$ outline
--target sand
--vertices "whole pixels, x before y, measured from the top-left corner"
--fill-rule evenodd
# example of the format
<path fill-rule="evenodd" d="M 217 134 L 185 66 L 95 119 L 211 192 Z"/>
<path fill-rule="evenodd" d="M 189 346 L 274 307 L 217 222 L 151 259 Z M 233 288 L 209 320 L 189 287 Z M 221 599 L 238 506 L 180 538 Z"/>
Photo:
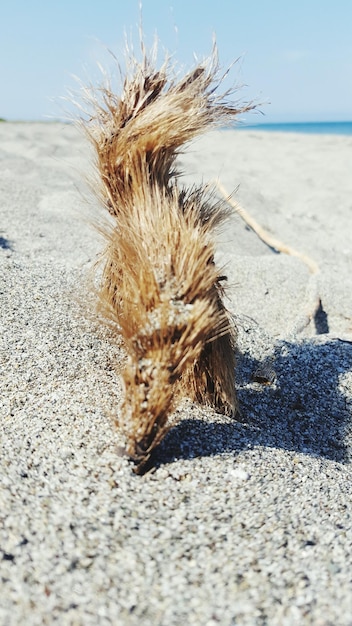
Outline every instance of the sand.
<path fill-rule="evenodd" d="M 0 623 L 4 626 L 125 624 L 130 625 L 291 625 L 352 626 L 351 420 L 352 398 L 352 248 L 351 244 L 352 178 L 350 173 L 352 137 L 282 134 L 240 130 L 214 132 L 192 144 L 180 159 L 186 182 L 219 180 L 238 201 L 268 232 L 316 262 L 320 272 L 313 277 L 302 259 L 274 252 L 236 215 L 220 235 L 218 261 L 225 265 L 229 281 L 228 307 L 235 314 L 239 330 L 237 384 L 243 422 L 239 423 L 188 403 L 180 411 L 181 422 L 166 438 L 155 459 L 155 470 L 141 477 L 133 474 L 128 461 L 118 455 L 119 435 L 113 423 L 121 394 L 119 371 L 123 358 L 123 348 L 95 318 L 93 297 L 87 288 L 87 275 L 102 244 L 89 222 L 95 204 L 87 205 L 84 177 L 89 170 L 89 148 L 72 125 L 4 123 L 0 125 L 0 256 L 1 340 L 0 452 Z M 254 381 L 256 369 L 269 367 L 275 371 L 275 381 L 267 385 Z M 304 323 L 318 295 L 322 304 L 309 324 Z"/>

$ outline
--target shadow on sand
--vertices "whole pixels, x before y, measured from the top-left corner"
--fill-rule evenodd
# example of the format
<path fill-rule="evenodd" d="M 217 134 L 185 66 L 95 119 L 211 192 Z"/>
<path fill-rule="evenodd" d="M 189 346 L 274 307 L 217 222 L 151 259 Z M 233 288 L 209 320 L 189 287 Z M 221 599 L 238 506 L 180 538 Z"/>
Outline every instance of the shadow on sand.
<path fill-rule="evenodd" d="M 9 240 L 1 236 L 0 237 L 0 248 L 6 250 L 11 250 L 13 249 L 12 244 Z"/>
<path fill-rule="evenodd" d="M 153 454 L 146 470 L 170 463 L 177 459 L 188 459 L 196 457 L 221 455 L 223 453 L 236 452 L 256 446 L 279 448 L 342 462 L 348 462 L 352 415 L 351 381 L 346 381 L 346 374 L 352 370 L 352 345 L 338 340 L 320 344 L 307 340 L 300 343 L 282 343 L 275 349 L 273 366 L 277 375 L 276 383 L 267 386 L 252 382 L 252 376 L 259 364 L 244 354 L 238 355 L 237 382 L 239 399 L 243 422 L 223 420 L 209 411 L 203 419 L 184 419 L 171 430 Z"/>

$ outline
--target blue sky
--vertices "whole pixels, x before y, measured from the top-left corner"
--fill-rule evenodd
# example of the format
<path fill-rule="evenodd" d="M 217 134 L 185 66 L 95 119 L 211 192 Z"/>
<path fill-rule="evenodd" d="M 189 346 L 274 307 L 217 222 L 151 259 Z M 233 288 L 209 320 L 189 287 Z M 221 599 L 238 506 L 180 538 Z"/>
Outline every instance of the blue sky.
<path fill-rule="evenodd" d="M 214 32 L 217 39 L 221 64 L 225 67 L 238 57 L 242 59 L 232 70 L 233 82 L 245 84 L 241 94 L 245 100 L 254 98 L 265 104 L 260 108 L 265 114 L 264 118 L 251 115 L 246 117 L 247 123 L 285 121 L 326 121 L 352 120 L 352 0 L 248 0 L 143 0 L 143 27 L 147 44 L 151 43 L 156 32 L 161 43 L 185 69 L 193 65 L 195 54 L 202 58 L 210 52 Z M 9 0 L 2 4 L 0 28 L 0 116 L 7 119 L 36 120 L 62 116 L 61 96 L 65 96 L 67 89 L 75 86 L 72 75 L 96 77 L 96 60 L 108 63 L 102 43 L 110 47 L 118 57 L 122 56 L 125 32 L 138 42 L 139 0 Z"/>

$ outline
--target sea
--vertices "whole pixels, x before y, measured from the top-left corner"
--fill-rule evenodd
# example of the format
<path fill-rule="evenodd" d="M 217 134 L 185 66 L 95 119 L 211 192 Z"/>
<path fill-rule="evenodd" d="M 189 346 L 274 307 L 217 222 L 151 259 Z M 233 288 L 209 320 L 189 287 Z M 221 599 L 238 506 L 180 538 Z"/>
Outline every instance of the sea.
<path fill-rule="evenodd" d="M 302 122 L 280 123 L 264 123 L 252 125 L 243 124 L 237 127 L 238 129 L 249 130 L 255 130 L 275 132 L 290 132 L 294 133 L 317 134 L 349 135 L 352 135 L 352 121 L 340 121 L 338 122 Z"/>

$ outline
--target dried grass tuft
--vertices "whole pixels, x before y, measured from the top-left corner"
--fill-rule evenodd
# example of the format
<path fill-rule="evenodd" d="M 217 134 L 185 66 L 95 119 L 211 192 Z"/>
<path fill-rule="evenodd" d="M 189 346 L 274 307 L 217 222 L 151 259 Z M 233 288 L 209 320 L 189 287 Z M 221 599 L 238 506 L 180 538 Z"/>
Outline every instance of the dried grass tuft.
<path fill-rule="evenodd" d="M 97 178 L 95 192 L 110 215 L 109 221 L 100 227 L 106 239 L 106 246 L 102 256 L 103 269 L 100 287 L 100 307 L 106 318 L 115 321 L 124 340 L 128 357 L 123 376 L 125 395 L 118 424 L 126 437 L 128 454 L 141 468 L 173 423 L 170 416 L 181 396 L 188 396 L 227 414 L 236 414 L 237 408 L 234 380 L 236 331 L 224 303 L 221 271 L 214 264 L 214 231 L 228 216 L 228 211 L 205 187 L 186 189 L 180 186 L 175 162 L 180 149 L 197 135 L 252 108 L 252 104 L 240 107 L 226 100 L 229 94 L 217 95 L 219 85 L 216 47 L 209 59 L 179 79 L 166 61 L 159 69 L 154 69 L 154 60 L 146 54 L 142 45 L 142 62 L 130 56 L 121 94 L 116 94 L 109 83 L 84 90 L 85 112 L 79 120 L 95 149 Z"/>

